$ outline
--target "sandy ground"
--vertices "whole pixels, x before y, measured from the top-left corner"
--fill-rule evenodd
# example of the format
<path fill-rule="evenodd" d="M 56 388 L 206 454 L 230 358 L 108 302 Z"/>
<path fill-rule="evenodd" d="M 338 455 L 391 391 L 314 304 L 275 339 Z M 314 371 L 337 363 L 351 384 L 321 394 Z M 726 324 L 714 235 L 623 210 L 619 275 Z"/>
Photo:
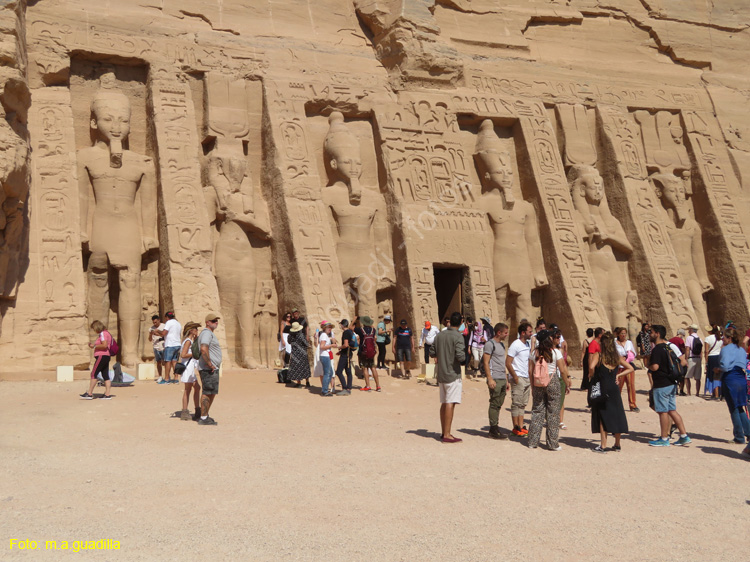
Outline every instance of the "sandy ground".
<path fill-rule="evenodd" d="M 725 405 L 692 397 L 677 400 L 694 442 L 691 447 L 650 448 L 646 442 L 658 428 L 657 416 L 648 409 L 644 393 L 638 396 L 642 412 L 628 415 L 632 434 L 624 438 L 622 453 L 594 454 L 584 393 L 575 390 L 566 400 L 568 430 L 561 432 L 563 451 L 529 450 L 521 439 L 497 441 L 486 438 L 486 383 L 465 381 L 463 402 L 456 411 L 454 433 L 465 441 L 455 446 L 439 443 L 438 388 L 386 376 L 382 393 L 353 392 L 351 397 L 322 398 L 314 393 L 277 384 L 273 372 L 234 372 L 224 375 L 212 413 L 219 425 L 211 428 L 169 417 L 180 406 L 181 388 L 145 382 L 115 390 L 115 400 L 79 401 L 85 383 L 0 382 L 5 401 L 0 413 L 0 537 L 0 559 L 57 560 L 460 560 L 664 560 L 736 561 L 746 559 L 750 521 L 750 464 L 731 440 L 730 421 Z M 117 539 L 121 550 L 77 552 L 45 550 L 45 540 L 83 541 Z M 36 551 L 10 550 L 10 539 L 34 539 L 40 544 Z M 510 414 L 503 411 L 501 425 L 507 428 Z M 638 386 L 645 388 L 645 374 L 638 372 Z"/>

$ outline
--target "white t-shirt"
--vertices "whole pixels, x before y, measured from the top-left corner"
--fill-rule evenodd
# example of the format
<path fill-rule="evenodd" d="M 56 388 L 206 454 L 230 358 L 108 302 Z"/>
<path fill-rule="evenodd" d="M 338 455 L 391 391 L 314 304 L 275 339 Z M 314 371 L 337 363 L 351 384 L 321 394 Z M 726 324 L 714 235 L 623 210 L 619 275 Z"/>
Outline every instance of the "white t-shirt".
<path fill-rule="evenodd" d="M 720 339 L 717 341 L 716 335 L 712 334 L 706 338 L 704 342 L 704 346 L 705 350 L 708 350 L 708 357 L 717 356 L 720 354 L 723 343 Z"/>
<path fill-rule="evenodd" d="M 519 338 L 511 344 L 507 354 L 512 358 L 512 365 L 517 377 L 525 378 L 529 378 L 528 367 L 530 348 L 530 341 L 522 342 Z"/>
<path fill-rule="evenodd" d="M 179 347 L 181 343 L 181 337 L 182 325 L 174 318 L 167 321 L 164 329 L 168 330 L 167 331 L 167 335 L 165 337 L 165 347 Z"/>
<path fill-rule="evenodd" d="M 671 350 L 675 353 L 676 357 L 678 358 L 682 356 L 682 354 L 679 348 L 676 344 L 669 342 L 669 346 Z"/>
<path fill-rule="evenodd" d="M 615 343 L 618 354 L 622 357 L 626 357 L 628 351 L 632 351 L 633 355 L 637 355 L 634 348 L 632 341 L 628 340 L 623 344 L 618 340 L 616 340 Z"/>
<path fill-rule="evenodd" d="M 321 332 L 318 337 L 320 352 L 320 357 L 324 357 L 331 358 L 329 353 L 330 349 L 323 350 L 322 347 L 331 344 L 331 338 L 326 332 Z"/>
<path fill-rule="evenodd" d="M 552 378 L 556 375 L 559 379 L 561 376 L 560 370 L 557 365 L 557 361 L 564 358 L 563 357 L 562 351 L 556 348 L 553 348 L 553 361 L 547 364 L 549 377 Z M 534 357 L 535 361 L 538 359 L 536 350 L 534 353 Z"/>

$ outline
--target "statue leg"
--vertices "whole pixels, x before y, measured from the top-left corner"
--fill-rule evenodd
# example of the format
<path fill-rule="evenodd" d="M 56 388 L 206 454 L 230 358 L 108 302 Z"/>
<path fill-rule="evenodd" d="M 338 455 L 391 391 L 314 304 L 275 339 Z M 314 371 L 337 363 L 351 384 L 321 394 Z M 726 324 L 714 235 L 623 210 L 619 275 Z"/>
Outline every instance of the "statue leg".
<path fill-rule="evenodd" d="M 105 253 L 95 253 L 90 256 L 88 265 L 87 276 L 88 281 L 87 298 L 87 313 L 89 326 L 95 320 L 101 321 L 104 325 L 109 327 L 108 323 L 110 306 L 109 297 L 109 262 Z M 91 336 L 94 333 L 89 330 Z"/>
<path fill-rule="evenodd" d="M 508 285 L 505 285 L 496 289 L 496 296 L 498 312 L 499 316 L 498 321 L 505 322 L 503 321 L 508 321 L 510 326 L 513 322 L 513 318 L 510 318 L 508 313 L 510 308 L 508 305 L 509 291 Z"/>
<path fill-rule="evenodd" d="M 534 326 L 538 313 L 538 309 L 532 305 L 531 296 L 531 291 L 529 290 L 524 292 L 515 294 L 516 306 L 516 321 L 518 322 L 524 318 Z"/>
<path fill-rule="evenodd" d="M 688 293 L 694 309 L 698 318 L 699 325 L 704 326 L 709 324 L 707 312 L 707 308 L 700 285 L 696 279 L 687 279 L 686 284 Z"/>
<path fill-rule="evenodd" d="M 138 345 L 140 326 L 141 299 L 140 290 L 140 271 L 130 267 L 119 269 L 119 284 L 120 290 L 118 307 L 120 343 L 122 348 L 121 353 L 122 364 L 131 367 L 138 363 Z"/>
<path fill-rule="evenodd" d="M 371 316 L 377 311 L 376 294 L 376 289 L 375 285 L 369 277 L 360 277 L 353 281 L 353 289 L 357 296 L 356 309 L 356 315 L 361 317 L 367 315 Z"/>
<path fill-rule="evenodd" d="M 254 275 L 248 275 L 243 282 L 243 287 L 240 297 L 240 301 L 237 313 L 237 328 L 239 332 L 240 349 L 239 360 L 242 367 L 252 369 L 258 367 L 258 363 L 253 356 L 254 330 L 254 296 L 256 280 Z"/>

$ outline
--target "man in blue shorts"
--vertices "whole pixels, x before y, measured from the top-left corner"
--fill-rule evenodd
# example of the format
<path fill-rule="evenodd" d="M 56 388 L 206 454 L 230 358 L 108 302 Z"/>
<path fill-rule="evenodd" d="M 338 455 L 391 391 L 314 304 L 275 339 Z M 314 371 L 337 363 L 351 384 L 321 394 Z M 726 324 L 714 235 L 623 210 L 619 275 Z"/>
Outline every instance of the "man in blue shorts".
<path fill-rule="evenodd" d="M 650 329 L 650 340 L 652 344 L 648 373 L 652 388 L 654 409 L 659 416 L 660 424 L 660 438 L 649 442 L 650 446 L 670 446 L 670 417 L 678 429 L 681 437 L 672 444 L 679 446 L 687 445 L 692 442 L 686 431 L 682 418 L 676 409 L 677 382 L 670 377 L 670 364 L 669 347 L 666 339 L 666 328 L 661 325 L 652 325 Z"/>

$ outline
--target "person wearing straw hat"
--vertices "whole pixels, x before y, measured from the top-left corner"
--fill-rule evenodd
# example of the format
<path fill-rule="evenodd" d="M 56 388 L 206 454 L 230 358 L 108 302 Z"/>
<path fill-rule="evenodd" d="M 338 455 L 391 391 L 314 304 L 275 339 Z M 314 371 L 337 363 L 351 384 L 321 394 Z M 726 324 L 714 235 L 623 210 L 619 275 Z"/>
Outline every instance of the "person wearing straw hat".
<path fill-rule="evenodd" d="M 196 373 L 197 365 L 198 361 L 192 357 L 192 345 L 198 335 L 198 331 L 200 324 L 196 322 L 188 322 L 183 329 L 183 340 L 180 352 L 179 361 L 175 368 L 175 375 L 180 375 L 180 380 L 184 385 L 184 390 L 182 400 L 182 409 L 180 417 L 181 420 L 189 420 L 190 418 L 188 407 L 191 391 L 193 392 L 193 399 L 195 411 L 193 419 L 196 420 L 200 418 L 200 385 L 197 380 Z"/>
<path fill-rule="evenodd" d="M 202 388 L 200 417 L 198 421 L 198 425 L 217 425 L 216 421 L 207 415 L 218 392 L 219 384 L 219 371 L 222 361 L 222 352 L 219 342 L 214 333 L 220 318 L 216 313 L 208 313 L 205 318 L 205 328 L 199 335 L 200 358 L 198 364 Z"/>
<path fill-rule="evenodd" d="M 309 379 L 311 374 L 307 350 L 308 346 L 308 342 L 305 336 L 304 327 L 300 322 L 293 322 L 291 326 L 288 341 L 291 348 L 289 367 L 289 381 L 293 387 L 298 388 L 302 386 L 302 380 L 306 380 L 306 387 L 309 387 Z"/>
<path fill-rule="evenodd" d="M 362 352 L 360 366 L 362 367 L 365 379 L 365 387 L 360 390 L 370 390 L 369 375 L 371 374 L 375 382 L 377 392 L 381 391 L 378 374 L 374 366 L 376 351 L 376 331 L 373 326 L 374 322 L 372 318 L 368 316 L 361 317 L 363 336 L 360 345 Z"/>

